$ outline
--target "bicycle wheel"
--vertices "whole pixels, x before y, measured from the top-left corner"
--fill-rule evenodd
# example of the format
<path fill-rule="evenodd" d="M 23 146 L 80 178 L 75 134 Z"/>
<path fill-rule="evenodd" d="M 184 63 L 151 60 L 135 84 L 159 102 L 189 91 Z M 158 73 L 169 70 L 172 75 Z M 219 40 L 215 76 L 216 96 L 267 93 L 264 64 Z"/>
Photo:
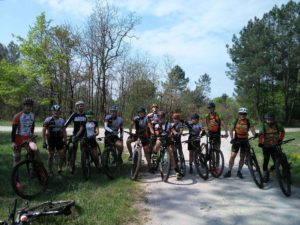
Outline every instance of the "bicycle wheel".
<path fill-rule="evenodd" d="M 248 164 L 248 168 L 253 179 L 255 183 L 258 187 L 262 189 L 264 187 L 262 174 L 256 157 L 255 154 L 251 153 L 250 153 L 247 158 Z M 251 152 L 254 151 L 252 148 Z"/>
<path fill-rule="evenodd" d="M 48 201 L 32 207 L 31 207 L 23 209 L 18 213 L 18 217 L 21 217 L 22 215 L 26 215 L 29 220 L 30 221 L 36 218 L 44 216 L 53 215 L 57 215 L 61 214 L 68 215 L 71 213 L 71 207 L 75 205 L 75 201 Z"/>
<path fill-rule="evenodd" d="M 211 173 L 213 177 L 217 178 L 221 176 L 223 172 L 224 168 L 224 156 L 221 150 L 216 149 L 212 149 L 210 153 L 210 158 L 209 163 L 210 173 Z"/>
<path fill-rule="evenodd" d="M 204 154 L 199 150 L 195 150 L 193 154 L 193 158 L 196 169 L 199 175 L 202 179 L 207 180 L 209 176 L 209 173 L 206 158 Z M 207 145 L 203 144 L 201 146 L 202 151 L 205 147 L 206 150 L 206 146 Z"/>
<path fill-rule="evenodd" d="M 42 193 L 46 190 L 48 182 L 48 174 L 46 170 L 43 165 L 39 162 L 33 160 L 27 159 L 29 160 L 24 160 L 15 165 L 12 171 L 11 176 L 11 184 L 16 194 L 25 199 L 31 199 L 38 195 Z"/>
<path fill-rule="evenodd" d="M 91 169 L 90 158 L 90 154 L 88 149 L 82 149 L 81 154 L 81 167 L 84 179 L 87 180 L 89 180 L 91 176 Z"/>
<path fill-rule="evenodd" d="M 112 161 L 114 157 L 113 156 L 111 147 L 105 147 L 105 148 L 102 155 L 102 163 L 104 172 L 110 179 L 114 179 L 117 175 L 118 174 L 118 170 L 116 164 L 116 162 Z"/>
<path fill-rule="evenodd" d="M 132 180 L 136 180 L 138 176 L 139 170 L 141 165 L 141 161 L 142 155 L 141 148 L 139 146 L 135 146 L 133 153 L 133 156 L 131 170 L 131 178 Z"/>
<path fill-rule="evenodd" d="M 168 179 L 170 174 L 171 168 L 171 163 L 169 153 L 165 150 L 161 149 L 160 152 L 159 161 L 159 165 L 162 181 L 167 182 Z"/>
<path fill-rule="evenodd" d="M 276 172 L 279 185 L 283 193 L 288 197 L 291 195 L 291 179 L 290 168 L 289 164 L 285 155 L 283 153 L 282 157 L 276 159 Z"/>
<path fill-rule="evenodd" d="M 66 149 L 67 155 L 67 164 L 72 174 L 75 172 L 75 155 L 73 142 L 69 142 L 67 145 Z"/>
<path fill-rule="evenodd" d="M 186 172 L 186 164 L 184 156 L 184 155 L 181 151 L 181 154 L 179 154 L 179 168 L 182 175 L 183 176 L 185 176 Z M 179 148 L 178 151 L 180 151 Z"/>

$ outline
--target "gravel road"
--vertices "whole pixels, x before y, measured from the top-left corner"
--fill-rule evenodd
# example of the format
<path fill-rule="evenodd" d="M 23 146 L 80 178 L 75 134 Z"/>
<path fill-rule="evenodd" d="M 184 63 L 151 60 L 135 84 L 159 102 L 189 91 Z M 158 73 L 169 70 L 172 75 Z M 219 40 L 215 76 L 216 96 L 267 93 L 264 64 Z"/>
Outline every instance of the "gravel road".
<path fill-rule="evenodd" d="M 190 175 L 189 173 L 182 181 L 177 181 L 174 172 L 167 183 L 161 182 L 159 173 L 154 175 L 146 173 L 142 174 L 140 182 L 145 188 L 146 192 L 145 203 L 145 207 L 149 209 L 148 221 L 143 224 L 149 225 L 171 225 L 175 224 L 186 225 L 194 224 L 209 225 L 300 225 L 300 190 L 292 187 L 292 196 L 288 198 L 283 195 L 275 179 L 271 177 L 271 181 L 262 190 L 257 188 L 252 179 L 247 167 L 245 165 L 242 171 L 245 179 L 241 180 L 236 175 L 237 167 L 233 167 L 232 178 L 210 178 L 205 182 L 196 174 Z M 230 153 L 230 146 L 229 139 L 222 139 L 222 148 L 225 158 L 225 170 L 227 169 Z M 187 145 L 184 146 L 186 159 L 187 159 Z M 234 164 L 237 165 L 239 158 L 237 157 Z"/>

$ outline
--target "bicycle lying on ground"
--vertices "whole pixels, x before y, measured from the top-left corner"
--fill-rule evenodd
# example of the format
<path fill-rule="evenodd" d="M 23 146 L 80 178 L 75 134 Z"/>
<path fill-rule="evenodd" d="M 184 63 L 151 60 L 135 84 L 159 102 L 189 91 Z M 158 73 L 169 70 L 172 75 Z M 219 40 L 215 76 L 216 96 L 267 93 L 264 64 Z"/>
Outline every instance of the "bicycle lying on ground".
<path fill-rule="evenodd" d="M 8 221 L 0 221 L 0 225 L 23 225 L 28 224 L 32 221 L 38 218 L 47 216 L 58 215 L 70 215 L 71 213 L 71 207 L 75 205 L 75 201 L 48 201 L 37 205 L 32 207 L 26 207 L 22 209 L 17 211 L 16 206 L 17 208 L 17 199 L 15 199 L 13 207 L 9 215 Z"/>
<path fill-rule="evenodd" d="M 22 160 L 14 166 L 11 175 L 11 184 L 16 194 L 25 199 L 31 199 L 39 194 L 44 192 L 47 188 L 49 176 L 46 170 L 41 162 L 34 159 L 34 152 L 31 147 L 29 143 L 38 136 L 33 136 L 30 140 L 23 142 L 21 147 L 25 148 L 27 152 L 24 160 Z"/>
<path fill-rule="evenodd" d="M 275 151 L 276 160 L 275 162 L 275 166 L 277 178 L 279 185 L 283 193 L 288 197 L 291 195 L 291 174 L 290 170 L 291 168 L 291 164 L 288 162 L 286 154 L 282 151 L 282 144 L 286 144 L 296 139 L 292 139 L 290 139 L 282 141 L 283 142 L 277 145 L 276 144 Z"/>

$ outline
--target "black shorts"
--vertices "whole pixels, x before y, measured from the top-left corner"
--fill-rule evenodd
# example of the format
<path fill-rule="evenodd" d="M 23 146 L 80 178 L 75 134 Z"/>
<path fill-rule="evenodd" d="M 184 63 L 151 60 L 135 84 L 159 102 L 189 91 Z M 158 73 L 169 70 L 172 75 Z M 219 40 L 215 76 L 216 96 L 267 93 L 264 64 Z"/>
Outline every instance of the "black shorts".
<path fill-rule="evenodd" d="M 232 152 L 238 153 L 239 151 L 240 150 L 241 150 L 241 154 L 245 154 L 248 149 L 249 145 L 247 138 L 246 140 L 242 139 L 235 139 L 232 145 Z"/>
<path fill-rule="evenodd" d="M 105 141 L 104 142 L 105 146 L 109 146 L 107 145 L 113 144 L 117 141 L 123 141 L 118 137 L 120 136 L 115 135 L 111 135 L 107 137 L 105 137 Z"/>
<path fill-rule="evenodd" d="M 150 142 L 149 143 L 149 138 L 148 138 L 144 136 L 140 136 L 139 138 L 140 138 L 142 145 L 143 146 L 145 146 L 149 144 Z M 133 142 L 137 141 L 138 137 L 137 135 L 134 135 L 127 138 Z"/>
<path fill-rule="evenodd" d="M 64 143 L 62 138 L 48 138 L 48 145 L 51 150 L 60 150 L 64 148 Z"/>
<path fill-rule="evenodd" d="M 92 138 L 88 138 L 86 137 L 82 139 L 82 141 L 83 139 L 82 144 L 86 146 L 89 145 L 93 148 L 97 147 L 97 143 L 95 138 L 94 137 Z"/>
<path fill-rule="evenodd" d="M 188 143 L 188 149 L 189 151 L 193 151 L 194 150 L 198 147 L 200 148 L 200 139 L 199 141 L 197 140 L 198 141 L 193 141 L 193 143 L 189 142 Z M 197 137 L 191 136 L 189 136 L 188 141 L 191 141 Z"/>

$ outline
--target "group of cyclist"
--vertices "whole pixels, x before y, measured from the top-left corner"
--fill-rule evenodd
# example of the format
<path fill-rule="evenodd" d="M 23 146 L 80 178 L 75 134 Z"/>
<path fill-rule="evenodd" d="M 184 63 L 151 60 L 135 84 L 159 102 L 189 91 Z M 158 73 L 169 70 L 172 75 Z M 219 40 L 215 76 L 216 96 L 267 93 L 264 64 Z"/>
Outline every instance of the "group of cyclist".
<path fill-rule="evenodd" d="M 168 122 L 164 111 L 159 111 L 158 105 L 154 103 L 151 107 L 151 113 L 147 114 L 145 108 L 139 107 L 137 111 L 137 115 L 133 117 L 129 129 L 130 134 L 126 141 L 126 144 L 129 154 L 128 160 L 131 161 L 133 156 L 131 144 L 139 138 L 142 144 L 149 172 L 154 173 L 153 167 L 151 164 L 151 156 L 156 154 L 160 151 L 163 136 L 167 134 L 168 138 L 166 142 L 164 142 L 171 160 L 171 164 L 175 171 L 177 179 L 181 179 L 183 175 L 180 170 L 176 162 L 174 155 L 174 146 L 178 149 L 181 156 L 182 152 L 181 138 L 184 128 L 188 128 L 189 140 L 206 134 L 217 144 L 217 148 L 220 149 L 221 143 L 221 126 L 225 131 L 225 137 L 228 137 L 228 129 L 223 119 L 221 114 L 215 111 L 215 104 L 211 101 L 207 106 L 209 111 L 205 116 L 205 127 L 200 122 L 200 116 L 196 113 L 192 114 L 189 121 L 183 121 L 179 113 L 172 113 L 172 121 Z M 98 160 L 98 151 L 96 137 L 99 133 L 99 124 L 95 119 L 92 111 L 85 112 L 85 106 L 83 101 L 79 101 L 75 103 L 76 111 L 66 121 L 60 116 L 61 108 L 58 104 L 54 104 L 51 108 L 51 115 L 44 120 L 42 132 L 43 146 L 48 152 L 48 171 L 53 174 L 52 164 L 55 151 L 57 151 L 60 157 L 57 171 L 59 175 L 62 172 L 63 162 L 65 155 L 65 147 L 67 140 L 67 134 L 66 129 L 72 122 L 74 127 L 72 140 L 76 159 L 76 154 L 79 143 L 81 149 L 87 144 L 93 147 L 92 153 L 95 159 Z M 259 138 L 259 147 L 262 147 L 264 158 L 263 169 L 265 182 L 269 182 L 269 173 L 268 164 L 271 156 L 274 161 L 274 146 L 278 144 L 283 140 L 285 133 L 284 128 L 275 121 L 274 114 L 270 113 L 265 115 L 265 120 L 259 129 L 259 133 L 257 135 L 252 121 L 246 117 L 248 113 L 247 108 L 239 108 L 238 113 L 238 118 L 232 120 L 229 133 L 231 140 L 232 147 L 228 170 L 224 175 L 225 178 L 230 177 L 236 156 L 240 150 L 240 160 L 237 175 L 242 180 L 243 176 L 241 171 L 243 166 L 247 146 L 249 131 L 251 131 L 252 135 Z M 14 159 L 14 163 L 20 162 L 20 155 L 23 141 L 29 141 L 30 147 L 34 152 L 35 156 L 39 161 L 39 154 L 38 149 L 32 137 L 34 133 L 35 122 L 35 118 L 32 112 L 33 102 L 32 98 L 25 98 L 23 102 L 23 110 L 13 117 L 11 139 Z M 117 152 L 116 163 L 122 164 L 123 140 L 124 135 L 123 120 L 118 114 L 118 110 L 116 106 L 112 106 L 104 120 L 105 138 L 105 145 L 112 143 L 116 146 Z M 189 156 L 189 173 L 193 174 L 193 152 L 195 149 L 195 144 L 188 143 Z M 96 166 L 100 169 L 100 163 L 96 160 Z M 131 131 L 135 128 L 135 134 Z M 200 145 L 200 141 L 196 145 Z"/>

